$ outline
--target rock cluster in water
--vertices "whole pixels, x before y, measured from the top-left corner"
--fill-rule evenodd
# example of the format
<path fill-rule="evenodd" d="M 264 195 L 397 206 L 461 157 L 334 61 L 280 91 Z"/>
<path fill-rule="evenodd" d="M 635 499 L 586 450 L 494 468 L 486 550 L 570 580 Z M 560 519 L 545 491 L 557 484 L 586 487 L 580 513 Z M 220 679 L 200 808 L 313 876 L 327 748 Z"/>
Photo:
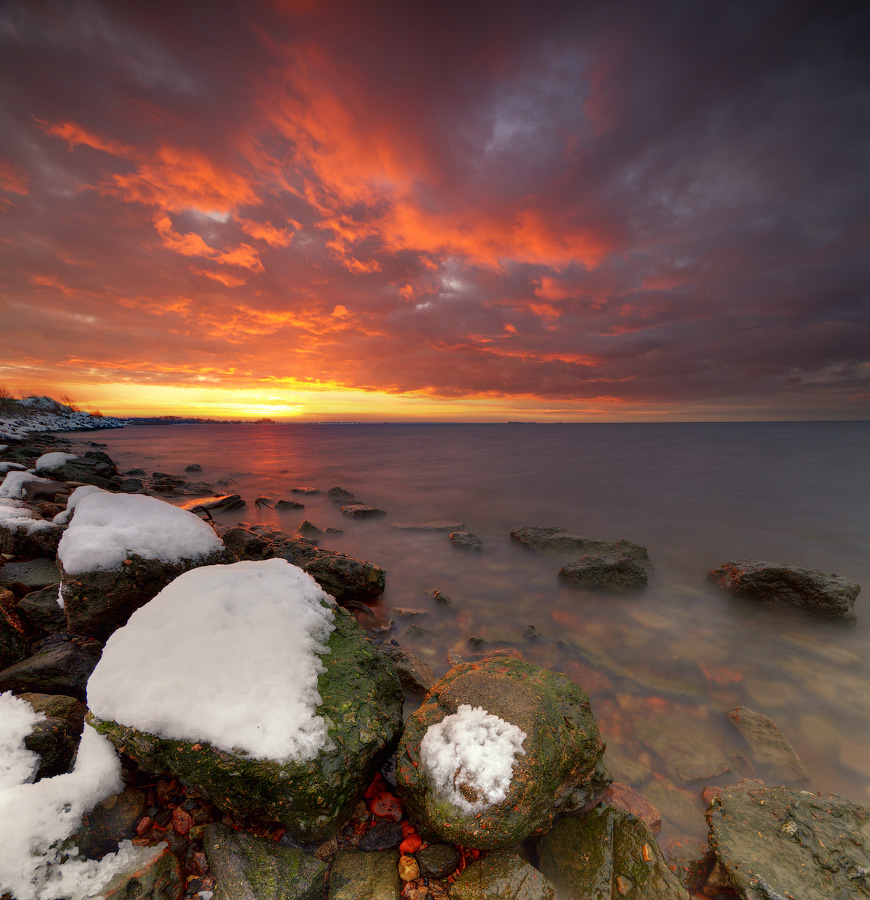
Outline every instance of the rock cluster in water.
<path fill-rule="evenodd" d="M 122 756 L 126 787 L 89 812 L 74 838 L 83 853 L 99 859 L 128 837 L 145 846 L 167 843 L 145 868 L 117 876 L 107 895 L 191 900 L 205 890 L 220 898 L 402 898 L 406 900 L 469 900 L 482 897 L 537 898 L 686 899 L 688 890 L 746 898 L 870 896 L 870 810 L 841 798 L 800 791 L 806 774 L 789 743 L 769 718 L 746 707 L 732 709 L 728 719 L 747 741 L 759 774 L 780 786 L 743 783 L 712 793 L 707 814 L 712 852 L 662 853 L 652 833 L 659 818 L 649 801 L 626 785 L 612 785 L 602 760 L 604 745 L 586 695 L 572 680 L 502 652 L 455 666 L 437 682 L 420 657 L 393 642 L 378 648 L 354 622 L 371 614 L 364 604 L 384 591 L 385 573 L 374 564 L 316 546 L 328 534 L 307 521 L 295 537 L 270 529 L 221 528 L 221 551 L 179 563 L 129 555 L 118 570 L 65 574 L 53 558 L 66 527 L 63 514 L 71 488 L 84 483 L 112 492 L 175 496 L 187 490 L 215 493 L 212 487 L 164 473 L 120 475 L 105 453 L 92 451 L 44 474 L 25 497 L 4 500 L 12 514 L 1 519 L 0 691 L 11 691 L 46 716 L 24 742 L 39 758 L 35 779 L 55 778 L 69 770 L 83 727 L 94 727 L 108 735 Z M 354 614 L 338 609 L 319 681 L 320 710 L 330 723 L 332 743 L 315 762 L 289 764 L 265 761 L 191 740 L 171 740 L 124 723 L 87 717 L 87 685 L 108 637 L 164 586 L 192 567 L 279 558 L 301 568 Z M 436 791 L 419 748 L 427 732 L 463 707 L 482 708 L 525 736 L 502 798 L 470 811 Z M 736 560 L 710 574 L 723 588 L 761 600 L 852 620 L 857 585 L 815 571 Z M 511 536 L 531 549 L 575 555 L 559 575 L 583 587 L 636 588 L 644 585 L 651 565 L 645 548 L 631 542 L 590 539 L 558 528 L 525 526 Z M 664 717 L 650 719 L 647 743 L 686 780 L 697 781 L 727 772 L 730 764 L 677 735 Z M 56 441 L 6 446 L 3 460 L 27 467 Z M 379 515 L 339 487 L 327 493 L 350 516 Z M 205 515 L 245 501 L 238 495 L 226 494 L 190 504 Z M 402 726 L 402 689 L 427 696 Z M 482 542 L 457 528 L 449 536 L 457 547 L 481 552 Z M 454 787 L 475 803 L 481 797 L 457 768 Z M 514 851 L 523 842 L 534 851 L 537 868 Z M 147 681 L 147 670 L 129 674 Z"/>

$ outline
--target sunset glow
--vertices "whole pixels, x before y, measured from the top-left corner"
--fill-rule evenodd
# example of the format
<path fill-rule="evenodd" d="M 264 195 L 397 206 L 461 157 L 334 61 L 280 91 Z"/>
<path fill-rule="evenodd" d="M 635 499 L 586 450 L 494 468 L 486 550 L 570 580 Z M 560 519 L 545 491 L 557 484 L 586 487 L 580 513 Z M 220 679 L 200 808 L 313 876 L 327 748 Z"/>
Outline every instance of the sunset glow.
<path fill-rule="evenodd" d="M 573 421 L 866 418 L 870 412 L 870 253 L 868 15 L 781 3 L 698 6 L 651 2 L 606 6 L 505 4 L 426 8 L 391 3 L 287 2 L 158 4 L 8 1 L 0 6 L 0 272 L 0 383 L 14 392 L 66 395 L 109 414 L 296 420 Z"/>

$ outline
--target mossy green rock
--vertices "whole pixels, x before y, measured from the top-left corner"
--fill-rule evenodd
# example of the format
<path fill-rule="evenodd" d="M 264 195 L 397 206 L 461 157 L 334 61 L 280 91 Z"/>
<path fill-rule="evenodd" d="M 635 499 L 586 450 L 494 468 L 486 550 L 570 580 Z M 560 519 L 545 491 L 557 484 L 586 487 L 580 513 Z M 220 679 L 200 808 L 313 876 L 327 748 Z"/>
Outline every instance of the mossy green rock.
<path fill-rule="evenodd" d="M 447 841 L 481 849 L 510 848 L 528 836 L 548 830 L 559 811 L 575 811 L 607 787 L 611 780 L 601 761 L 604 747 L 585 692 L 565 676 L 513 658 L 493 657 L 478 662 L 454 666 L 431 690 L 422 706 L 408 718 L 399 748 L 397 778 L 400 795 L 417 821 Z M 520 728 L 526 735 L 522 753 L 515 756 L 511 782 L 505 799 L 475 814 L 460 810 L 432 788 L 420 755 L 420 744 L 428 728 L 453 713 L 463 704 L 481 708 Z"/>
<path fill-rule="evenodd" d="M 467 867 L 451 887 L 450 900 L 553 900 L 556 895 L 555 885 L 544 875 L 515 853 L 505 850 L 500 850 L 489 854 L 484 858 Z"/>
<path fill-rule="evenodd" d="M 213 900 L 321 900 L 328 866 L 313 856 L 293 847 L 288 847 L 216 824 L 210 824 L 205 830 L 203 843 L 211 871 L 216 880 Z"/>
<path fill-rule="evenodd" d="M 400 900 L 401 883 L 398 873 L 399 852 L 388 850 L 365 853 L 357 850 L 339 850 L 334 856 L 330 874 L 328 896 L 329 900 Z"/>
<path fill-rule="evenodd" d="M 538 851 L 541 870 L 556 884 L 561 900 L 683 900 L 688 900 L 688 894 L 668 866 L 652 834 L 642 821 L 629 813 L 612 807 L 596 808 L 579 818 L 563 819 L 539 842 Z"/>
<path fill-rule="evenodd" d="M 711 803 L 706 815 L 710 828 L 710 845 L 738 895 L 749 900 L 796 897 L 802 900 L 853 900 L 870 897 L 870 808 L 858 805 L 836 795 L 820 795 L 785 787 L 762 788 L 757 781 L 727 788 Z"/>
<path fill-rule="evenodd" d="M 293 836 L 306 841 L 321 840 L 336 832 L 348 817 L 359 792 L 367 785 L 376 763 L 394 746 L 402 725 L 403 690 L 387 659 L 367 639 L 350 614 L 334 606 L 335 628 L 328 641 L 329 653 L 321 657 L 325 669 L 318 678 L 318 688 L 322 701 L 316 712 L 327 720 L 332 749 L 323 749 L 312 761 L 278 762 L 220 750 L 208 744 L 161 738 L 118 723 L 88 717 L 94 726 L 143 769 L 155 773 L 169 772 L 196 788 L 220 808 L 245 817 L 280 822 Z"/>

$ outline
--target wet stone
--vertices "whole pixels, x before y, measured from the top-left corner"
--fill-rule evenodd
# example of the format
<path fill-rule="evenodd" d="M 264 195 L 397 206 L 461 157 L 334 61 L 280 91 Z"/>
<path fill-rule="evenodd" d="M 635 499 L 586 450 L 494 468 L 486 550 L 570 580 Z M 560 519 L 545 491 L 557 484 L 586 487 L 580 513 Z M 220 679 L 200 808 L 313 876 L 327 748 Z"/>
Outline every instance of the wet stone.
<path fill-rule="evenodd" d="M 392 641 L 388 644 L 383 645 L 379 648 L 388 656 L 398 676 L 403 688 L 413 693 L 425 695 L 435 682 L 434 675 L 430 666 L 421 660 L 414 652 Z"/>
<path fill-rule="evenodd" d="M 17 604 L 16 611 L 25 622 L 36 631 L 48 634 L 58 633 L 66 630 L 67 624 L 65 611 L 58 601 L 58 597 L 60 585 L 56 583 L 27 594 Z"/>
<path fill-rule="evenodd" d="M 456 880 L 450 890 L 450 900 L 554 900 L 557 891 L 552 881 L 512 851 L 503 850 L 494 852 L 468 866 Z"/>
<path fill-rule="evenodd" d="M 852 900 L 859 897 L 870 897 L 870 809 L 835 795 L 820 795 L 785 787 L 762 788 L 756 783 L 747 782 L 724 789 L 708 808 L 707 817 L 710 828 L 710 843 L 720 867 L 739 896 L 749 900 L 757 898 L 798 897 L 802 900 Z"/>
<path fill-rule="evenodd" d="M 690 783 L 712 778 L 730 771 L 730 765 L 711 739 L 697 723 L 688 723 L 676 717 L 662 716 L 640 722 L 635 729 L 636 736 L 673 768 L 679 778 Z"/>
<path fill-rule="evenodd" d="M 49 585 L 55 584 L 60 581 L 60 572 L 54 559 L 41 557 L 29 561 L 8 563 L 0 570 L 0 585 L 19 584 L 24 585 L 33 590 L 41 589 Z"/>
<path fill-rule="evenodd" d="M 401 887 L 398 871 L 399 855 L 397 851 L 389 850 L 368 853 L 356 850 L 339 850 L 335 855 L 330 873 L 328 896 L 329 900 L 399 900 Z"/>
<path fill-rule="evenodd" d="M 322 900 L 323 884 L 327 868 L 323 862 L 300 850 L 234 830 L 226 826 L 214 824 L 206 827 L 204 838 L 204 848 L 212 872 L 216 879 L 214 900 Z"/>
<path fill-rule="evenodd" d="M 365 832 L 359 843 L 359 849 L 367 852 L 394 849 L 402 842 L 403 836 L 401 824 L 393 821 L 384 821 L 376 824 Z"/>
<path fill-rule="evenodd" d="M 10 690 L 16 693 L 27 692 L 67 695 L 85 701 L 87 681 L 98 661 L 98 656 L 65 639 L 37 651 L 32 656 L 0 671 L 0 692 Z"/>
<path fill-rule="evenodd" d="M 3 608 L 0 608 L 0 670 L 22 661 L 27 657 L 28 647 L 26 640 L 17 627 L 13 616 Z"/>
<path fill-rule="evenodd" d="M 416 856 L 422 875 L 438 879 L 445 878 L 455 871 L 460 861 L 460 855 L 453 845 L 441 843 L 435 843 L 423 848 L 417 852 Z"/>
<path fill-rule="evenodd" d="M 774 722 L 770 718 L 747 707 L 736 707 L 727 714 L 730 722 L 739 732 L 749 745 L 751 758 L 756 775 L 769 784 L 801 783 L 807 779 L 807 774 L 792 746 Z"/>

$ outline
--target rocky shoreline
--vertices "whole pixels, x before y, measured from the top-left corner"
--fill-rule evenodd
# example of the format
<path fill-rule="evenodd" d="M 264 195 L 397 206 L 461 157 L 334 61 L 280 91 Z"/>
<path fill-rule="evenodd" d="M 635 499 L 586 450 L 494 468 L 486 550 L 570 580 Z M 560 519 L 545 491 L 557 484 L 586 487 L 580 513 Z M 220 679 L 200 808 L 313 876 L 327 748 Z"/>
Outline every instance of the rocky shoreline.
<path fill-rule="evenodd" d="M 233 502 L 233 495 L 214 496 L 218 488 L 167 473 L 119 472 L 97 446 L 82 456 L 63 453 L 63 441 L 44 436 L 8 444 L 0 453 L 8 472 L 1 518 L 0 694 L 21 698 L 40 719 L 21 741 L 39 760 L 24 789 L 69 776 L 82 730 L 106 734 L 119 753 L 122 788 L 103 797 L 62 840 L 95 862 L 118 852 L 119 869 L 99 891 L 106 896 L 169 898 L 220 897 L 524 898 L 605 896 L 614 898 L 870 896 L 870 812 L 863 806 L 798 790 L 806 777 L 791 746 L 772 721 L 746 708 L 731 713 L 764 780 L 708 791 L 709 847 L 657 847 L 655 808 L 628 784 L 612 783 L 602 759 L 604 744 L 582 686 L 501 650 L 453 667 L 437 684 L 420 657 L 380 636 L 367 604 L 383 592 L 385 574 L 377 565 L 317 546 L 327 536 L 310 523 L 297 534 L 208 524 L 209 507 Z M 313 756 L 299 759 L 300 774 L 226 743 L 161 735 L 95 711 L 95 684 L 113 681 L 112 656 L 133 664 L 122 637 L 140 626 L 145 611 L 167 604 L 159 619 L 175 634 L 184 626 L 173 621 L 172 590 L 209 600 L 217 589 L 199 584 L 210 570 L 238 580 L 234 597 L 262 593 L 262 582 L 302 569 L 310 584 L 339 602 L 315 599 L 330 620 L 329 654 L 321 655 L 317 715 L 327 722 L 328 738 Z M 742 595 L 852 620 L 857 584 L 819 581 L 820 574 L 780 566 L 772 573 L 754 561 L 732 561 L 710 575 Z M 524 527 L 512 536 L 534 552 L 570 548 L 579 559 L 561 578 L 610 590 L 638 590 L 651 566 L 646 550 L 635 543 L 592 540 L 560 529 Z M 718 774 L 686 746 L 679 764 L 691 779 Z M 383 514 L 339 489 L 332 490 L 349 517 Z M 119 531 L 124 533 L 120 561 L 98 566 L 94 559 Z M 205 615 L 186 641 L 205 659 L 221 658 L 225 645 L 196 644 Z M 147 543 L 155 533 L 172 537 L 159 547 L 134 547 L 126 530 L 132 519 L 145 523 L 134 539 Z M 147 686 L 163 661 L 151 656 L 128 675 Z M 401 690 L 425 696 L 424 704 L 402 722 Z M 199 495 L 185 511 L 158 498 L 190 491 Z M 669 741 L 665 720 L 646 739 L 651 746 Z M 177 682 L 195 681 L 197 667 L 180 669 Z M 51 893 L 50 879 L 31 896 L 76 896 Z M 124 864 L 119 844 L 142 855 Z M 65 865 L 54 848 L 45 867 Z M 264 614 L 245 607 L 245 621 Z"/>

